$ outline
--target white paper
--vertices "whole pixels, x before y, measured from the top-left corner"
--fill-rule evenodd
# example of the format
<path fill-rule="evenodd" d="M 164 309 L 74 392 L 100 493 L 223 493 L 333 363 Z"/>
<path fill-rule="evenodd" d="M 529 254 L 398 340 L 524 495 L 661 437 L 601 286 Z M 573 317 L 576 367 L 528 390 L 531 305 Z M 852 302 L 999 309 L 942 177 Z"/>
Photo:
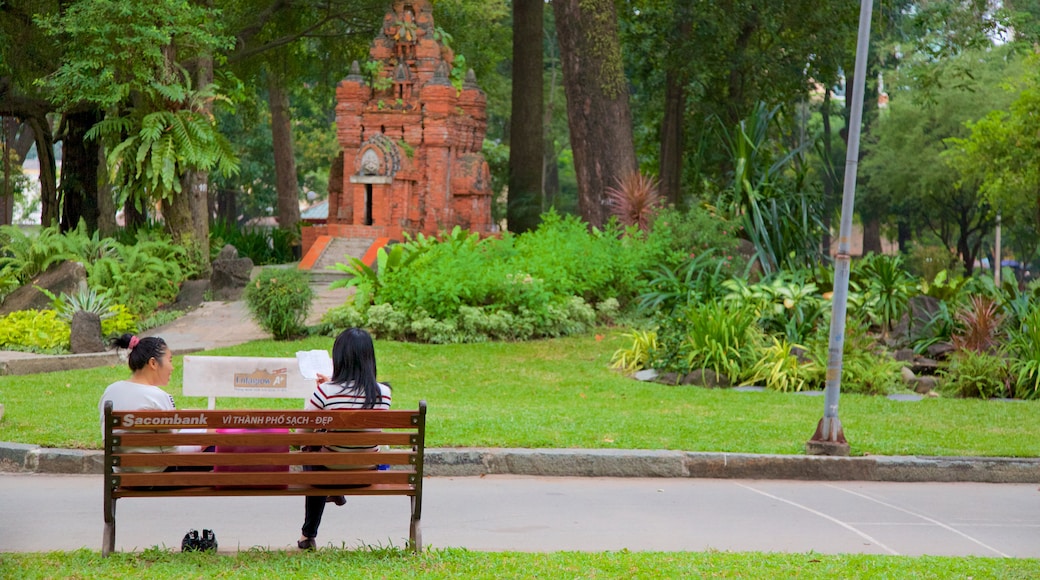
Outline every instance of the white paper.
<path fill-rule="evenodd" d="M 301 375 L 306 379 L 316 379 L 319 373 L 329 378 L 333 373 L 333 362 L 327 351 L 323 350 L 311 350 L 309 351 L 297 351 L 296 355 Z"/>

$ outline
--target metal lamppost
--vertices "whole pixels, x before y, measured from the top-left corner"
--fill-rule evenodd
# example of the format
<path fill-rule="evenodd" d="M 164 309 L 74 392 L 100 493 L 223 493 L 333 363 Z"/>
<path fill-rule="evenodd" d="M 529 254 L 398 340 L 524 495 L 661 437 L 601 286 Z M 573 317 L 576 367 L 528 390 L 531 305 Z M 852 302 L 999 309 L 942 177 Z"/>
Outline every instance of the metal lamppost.
<path fill-rule="evenodd" d="M 807 453 L 813 455 L 849 455 L 849 446 L 843 432 L 838 412 L 850 268 L 850 243 L 858 163 L 864 92 L 872 10 L 872 0 L 862 0 L 857 41 L 853 91 L 849 125 L 847 153 L 837 254 L 835 258 L 834 286 L 826 377 L 824 414 L 813 436 L 806 444 Z"/>

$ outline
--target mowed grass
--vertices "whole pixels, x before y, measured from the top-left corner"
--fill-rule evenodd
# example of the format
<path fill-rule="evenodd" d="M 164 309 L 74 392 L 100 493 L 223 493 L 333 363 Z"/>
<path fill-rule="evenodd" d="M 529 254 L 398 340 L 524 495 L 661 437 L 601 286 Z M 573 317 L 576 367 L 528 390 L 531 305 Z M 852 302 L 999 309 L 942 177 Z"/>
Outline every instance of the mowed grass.
<path fill-rule="evenodd" d="M 72 578 L 83 579 L 141 578 L 242 578 L 246 579 L 347 578 L 360 579 L 405 578 L 559 578 L 632 579 L 683 578 L 734 578 L 861 579 L 897 578 L 934 579 L 959 578 L 1016 580 L 1036 578 L 1040 573 L 1040 559 L 1016 559 L 797 554 L 710 552 L 706 553 L 616 552 L 495 553 L 473 552 L 460 549 L 432 550 L 415 556 L 397 549 L 361 549 L 356 550 L 326 549 L 313 553 L 255 550 L 230 555 L 174 552 L 156 549 L 134 554 L 117 553 L 103 560 L 97 552 L 85 550 L 36 554 L 0 554 L 0 577 L 26 579 Z"/>
<path fill-rule="evenodd" d="M 376 341 L 380 379 L 392 384 L 395 408 L 414 408 L 422 398 L 429 404 L 428 447 L 476 447 L 654 449 L 746 453 L 801 454 L 823 413 L 823 397 L 769 392 L 741 392 L 640 383 L 609 369 L 610 356 L 626 342 L 616 330 L 600 334 L 530 342 L 457 345 L 433 345 Z M 947 399 L 901 402 L 879 397 L 842 394 L 839 414 L 853 454 L 1040 457 L 1040 403 Z M 101 442 L 97 402 L 108 383 L 130 376 L 125 365 L 92 369 L 0 378 L 0 401 L 7 407 L 0 425 L 0 440 L 62 448 L 99 449 Z M 293 342 L 258 341 L 205 353 L 215 355 L 287 357 L 299 350 L 331 348 L 331 338 L 315 337 Z M 301 408 L 300 399 L 217 399 L 218 408 Z M 182 396 L 181 356 L 176 358 L 176 370 L 168 388 L 180 408 L 205 408 L 205 399 Z"/>

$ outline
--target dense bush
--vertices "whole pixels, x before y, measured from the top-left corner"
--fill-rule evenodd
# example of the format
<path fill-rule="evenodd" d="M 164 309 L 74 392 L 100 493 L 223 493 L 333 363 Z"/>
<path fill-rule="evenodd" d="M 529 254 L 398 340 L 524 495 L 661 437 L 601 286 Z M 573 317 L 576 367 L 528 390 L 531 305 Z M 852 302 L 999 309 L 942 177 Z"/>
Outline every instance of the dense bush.
<path fill-rule="evenodd" d="M 70 341 L 70 328 L 68 323 L 60 318 L 56 310 L 24 310 L 12 313 L 0 319 L 0 349 L 9 350 L 20 350 L 45 353 L 60 353 L 68 350 Z"/>
<path fill-rule="evenodd" d="M 315 293 L 309 284 L 309 274 L 294 268 L 264 268 L 246 288 L 244 296 L 247 305 L 253 317 L 263 330 L 272 333 L 275 340 L 286 340 L 305 333 L 304 322 L 311 307 Z"/>
<path fill-rule="evenodd" d="M 648 245 L 638 230 L 621 231 L 614 225 L 590 232 L 585 224 L 574 217 L 563 217 L 550 212 L 537 230 L 517 236 L 481 239 L 478 235 L 457 228 L 436 238 L 421 236 L 379 251 L 375 269 L 353 258 L 349 265 L 336 265 L 353 277 L 339 284 L 358 288 L 351 304 L 328 314 L 322 321 L 329 330 L 360 324 L 385 337 L 443 343 L 494 340 L 520 340 L 577 333 L 589 329 L 598 321 L 613 320 L 625 302 L 629 304 L 646 283 L 640 272 L 647 260 Z"/>

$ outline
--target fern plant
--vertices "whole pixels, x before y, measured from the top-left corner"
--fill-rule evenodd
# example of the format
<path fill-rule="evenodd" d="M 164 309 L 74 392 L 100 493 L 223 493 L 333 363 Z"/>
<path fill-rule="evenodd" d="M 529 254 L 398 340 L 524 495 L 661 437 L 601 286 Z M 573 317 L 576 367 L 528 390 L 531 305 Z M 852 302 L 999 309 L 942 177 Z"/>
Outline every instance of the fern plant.
<path fill-rule="evenodd" d="M 87 132 L 86 138 L 103 140 L 110 149 L 106 158 L 110 181 L 121 194 L 123 202 L 131 195 L 139 208 L 144 200 L 170 199 L 181 192 L 181 176 L 189 170 L 216 171 L 227 177 L 238 172 L 238 161 L 230 142 L 217 130 L 214 120 L 205 110 L 213 100 L 228 100 L 216 93 L 215 85 L 210 85 L 197 90 L 192 88 L 190 75 L 181 69 L 181 82 L 168 84 L 154 82 L 141 90 L 143 105 L 126 110 L 123 114 L 103 119 Z"/>

